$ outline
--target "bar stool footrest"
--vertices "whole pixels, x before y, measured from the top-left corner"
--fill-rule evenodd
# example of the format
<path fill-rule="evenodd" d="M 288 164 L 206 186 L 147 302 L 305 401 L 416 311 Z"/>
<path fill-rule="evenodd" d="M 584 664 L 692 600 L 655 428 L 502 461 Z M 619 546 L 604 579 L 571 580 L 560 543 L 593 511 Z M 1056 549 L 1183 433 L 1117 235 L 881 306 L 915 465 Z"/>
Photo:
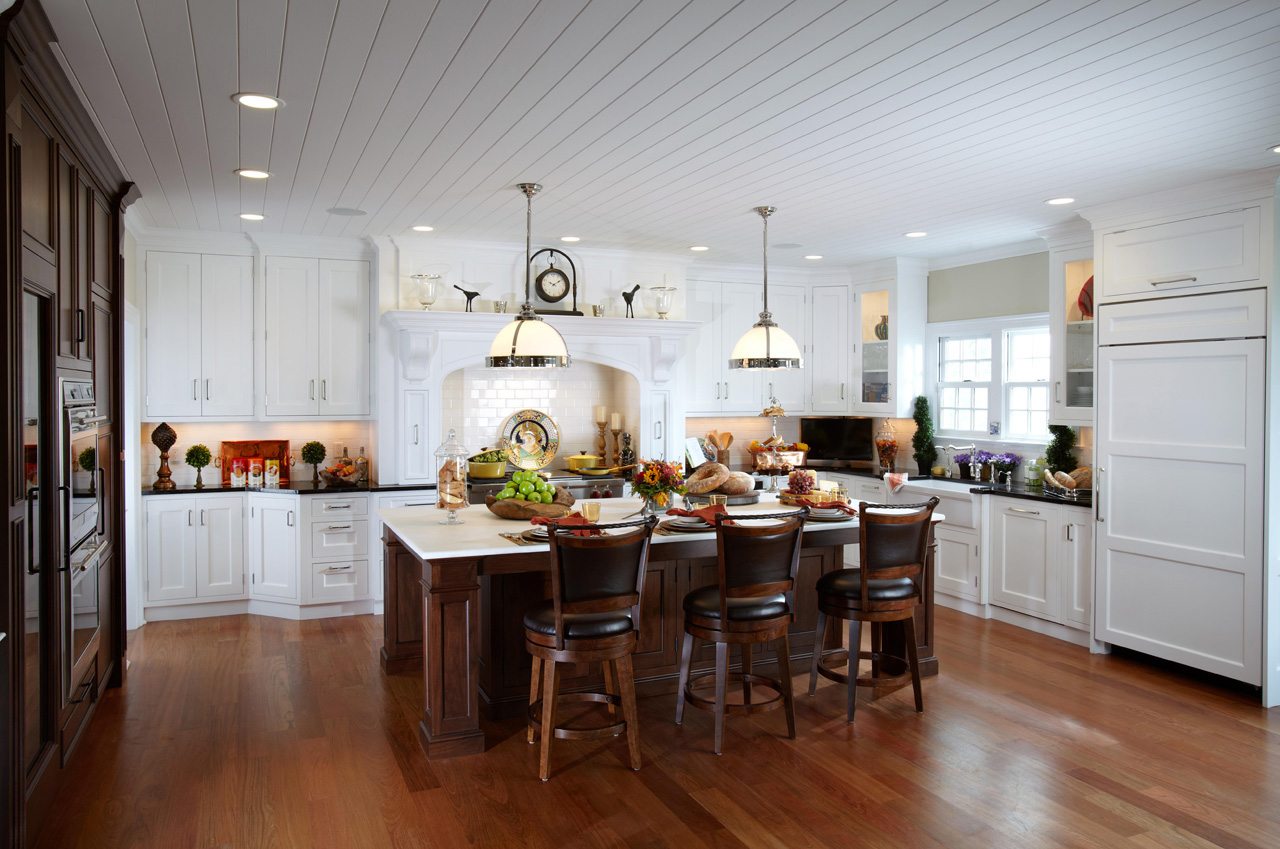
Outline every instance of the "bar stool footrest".
<path fill-rule="evenodd" d="M 907 668 L 906 672 L 890 676 L 859 676 L 856 680 L 857 686 L 879 688 L 883 689 L 903 686 L 912 682 L 908 661 L 904 658 L 883 652 L 860 651 L 857 659 L 883 662 L 887 660 L 896 662 Z M 847 672 L 840 672 L 828 666 L 826 662 L 827 654 L 836 655 L 835 661 L 847 661 L 848 652 L 844 649 L 833 649 L 820 655 L 816 670 L 820 676 L 833 681 L 847 685 L 849 676 Z"/>
<path fill-rule="evenodd" d="M 783 707 L 782 684 L 778 679 L 752 673 L 729 672 L 726 681 L 726 692 L 730 692 L 731 687 L 738 685 L 732 692 L 741 692 L 741 685 L 745 682 L 755 685 L 760 685 L 774 691 L 774 696 L 758 702 L 754 699 L 749 703 L 726 702 L 725 707 L 726 714 L 747 715 L 772 711 Z M 716 703 L 713 695 L 709 698 L 694 690 L 697 684 L 709 680 L 714 682 L 715 672 L 705 672 L 690 677 L 685 689 L 686 703 L 703 710 L 714 712 Z"/>
<path fill-rule="evenodd" d="M 627 727 L 625 720 L 620 720 L 607 725 L 586 727 L 563 725 L 554 726 L 554 736 L 558 739 L 581 740 L 599 739 L 618 736 L 625 732 Z M 595 692 L 576 692 L 557 694 L 556 710 L 560 712 L 562 704 L 587 702 L 617 706 L 621 706 L 621 699 L 619 695 Z M 537 733 L 541 728 L 543 699 L 539 699 L 528 706 L 528 722 Z"/>

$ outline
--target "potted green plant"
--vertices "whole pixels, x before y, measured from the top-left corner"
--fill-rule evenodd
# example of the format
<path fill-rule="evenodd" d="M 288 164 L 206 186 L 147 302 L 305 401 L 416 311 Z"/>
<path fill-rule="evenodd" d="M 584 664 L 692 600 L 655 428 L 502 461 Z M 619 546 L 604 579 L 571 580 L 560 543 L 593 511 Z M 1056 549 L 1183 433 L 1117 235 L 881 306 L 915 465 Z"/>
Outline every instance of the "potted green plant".
<path fill-rule="evenodd" d="M 1045 453 L 1046 464 L 1049 471 L 1054 472 L 1060 471 L 1069 472 L 1076 468 L 1077 464 L 1074 453 L 1076 442 L 1076 433 L 1074 429 L 1068 426 L 1058 425 L 1050 425 L 1049 429 L 1053 438 L 1046 448 Z"/>
<path fill-rule="evenodd" d="M 210 449 L 205 444 L 195 444 L 188 448 L 185 454 L 185 462 L 198 471 L 195 485 L 197 489 L 203 488 L 202 469 L 211 463 L 212 457 Z"/>
<path fill-rule="evenodd" d="M 303 462 L 312 465 L 313 469 L 313 482 L 319 483 L 319 473 L 318 466 L 325 461 L 326 454 L 326 450 L 323 444 L 317 441 L 309 441 L 302 447 L 301 456 Z"/>
<path fill-rule="evenodd" d="M 934 442 L 934 427 L 928 398 L 923 395 L 915 397 L 913 416 L 916 426 L 916 431 L 912 438 L 913 455 L 918 465 L 918 472 L 921 477 L 929 477 L 937 457 L 937 451 Z"/>

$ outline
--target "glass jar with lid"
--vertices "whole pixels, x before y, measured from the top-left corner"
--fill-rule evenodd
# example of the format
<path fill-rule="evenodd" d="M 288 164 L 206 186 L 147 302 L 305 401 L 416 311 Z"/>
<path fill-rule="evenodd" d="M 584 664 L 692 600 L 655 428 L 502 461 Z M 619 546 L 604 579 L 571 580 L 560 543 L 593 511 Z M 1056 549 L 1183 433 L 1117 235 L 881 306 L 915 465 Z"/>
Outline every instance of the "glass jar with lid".
<path fill-rule="evenodd" d="M 441 524 L 455 525 L 463 523 L 457 516 L 458 511 L 468 506 L 467 477 L 468 450 L 458 441 L 455 429 L 450 429 L 445 441 L 434 453 L 438 465 L 437 482 L 438 499 L 437 507 L 448 511 L 448 518 L 441 521 Z"/>
<path fill-rule="evenodd" d="M 875 444 L 881 474 L 893 472 L 898 451 L 898 442 L 895 434 L 887 418 L 875 435 Z"/>

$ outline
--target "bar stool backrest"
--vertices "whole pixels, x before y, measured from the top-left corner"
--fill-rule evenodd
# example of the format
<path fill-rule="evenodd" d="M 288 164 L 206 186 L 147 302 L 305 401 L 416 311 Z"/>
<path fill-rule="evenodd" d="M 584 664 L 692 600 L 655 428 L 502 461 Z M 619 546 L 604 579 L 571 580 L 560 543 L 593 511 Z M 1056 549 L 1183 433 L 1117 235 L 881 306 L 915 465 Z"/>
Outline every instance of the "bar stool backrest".
<path fill-rule="evenodd" d="M 721 622 L 728 622 L 728 599 L 762 597 L 783 593 L 791 605 L 804 524 L 809 512 L 806 507 L 795 511 L 766 514 L 751 514 L 737 518 L 781 520 L 773 525 L 731 525 L 724 522 L 731 518 L 719 513 L 716 517 L 718 572 Z"/>
<path fill-rule="evenodd" d="M 910 578 L 918 587 L 927 557 L 930 526 L 934 510 L 940 501 L 937 497 L 931 497 L 928 501 L 915 504 L 881 504 L 859 503 L 859 540 L 861 600 L 864 609 L 869 609 L 868 580 Z"/>
<path fill-rule="evenodd" d="M 552 579 L 552 596 L 555 619 L 557 648 L 564 648 L 564 615 L 614 612 L 629 608 L 633 629 L 638 631 L 640 626 L 640 604 L 653 528 L 658 524 L 656 516 L 641 520 L 604 524 L 590 524 L 559 527 L 552 525 L 549 537 Z M 576 531 L 631 529 L 627 532 L 597 536 L 578 536 Z"/>

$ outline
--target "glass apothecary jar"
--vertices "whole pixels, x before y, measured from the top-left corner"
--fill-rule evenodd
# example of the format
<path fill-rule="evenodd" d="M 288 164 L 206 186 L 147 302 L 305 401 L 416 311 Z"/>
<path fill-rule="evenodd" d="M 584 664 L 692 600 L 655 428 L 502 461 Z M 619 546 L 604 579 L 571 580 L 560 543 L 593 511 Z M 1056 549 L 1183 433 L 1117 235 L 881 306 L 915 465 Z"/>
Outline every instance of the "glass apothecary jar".
<path fill-rule="evenodd" d="M 448 518 L 441 521 L 441 524 L 455 525 L 462 524 L 456 513 L 468 506 L 467 479 L 467 465 L 470 452 L 458 441 L 455 429 L 450 429 L 445 441 L 434 453 L 438 465 L 437 480 L 437 488 L 438 494 L 437 507 L 448 511 Z"/>
<path fill-rule="evenodd" d="M 897 439 L 891 425 L 886 420 L 876 434 L 875 439 L 875 444 L 881 473 L 893 472 L 899 447 Z"/>

